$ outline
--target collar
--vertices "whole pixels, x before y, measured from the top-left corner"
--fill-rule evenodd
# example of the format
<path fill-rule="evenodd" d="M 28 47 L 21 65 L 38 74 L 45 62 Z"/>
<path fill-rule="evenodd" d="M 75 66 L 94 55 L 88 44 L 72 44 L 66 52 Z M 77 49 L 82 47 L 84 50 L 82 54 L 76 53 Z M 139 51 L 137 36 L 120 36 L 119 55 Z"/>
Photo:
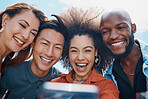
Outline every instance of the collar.
<path fill-rule="evenodd" d="M 101 74 L 100 75 L 94 67 L 90 75 L 87 80 L 82 83 L 85 84 L 90 84 L 92 82 L 96 82 L 101 80 L 97 78 L 100 77 L 100 78 L 103 77 Z M 72 75 L 74 71 L 75 70 L 71 70 L 68 74 L 61 74 L 61 76 L 66 78 L 66 79 L 69 83 L 73 83 L 73 80 Z"/>
<path fill-rule="evenodd" d="M 140 40 L 136 40 L 136 42 L 140 47 L 142 54 L 144 63 L 143 64 L 143 72 L 148 78 L 148 44 L 147 44 L 144 42 Z"/>
<path fill-rule="evenodd" d="M 143 71 L 146 71 L 147 71 L 147 73 L 144 74 L 148 76 L 148 71 L 147 68 L 148 70 L 148 44 L 147 44 L 144 42 L 138 39 L 135 39 L 135 43 L 138 44 L 141 50 L 143 58 L 144 63 L 143 66 Z M 103 72 L 103 76 L 105 77 L 105 75 L 111 75 L 112 74 L 113 64 Z M 145 69 L 146 69 L 147 70 L 145 70 Z"/>

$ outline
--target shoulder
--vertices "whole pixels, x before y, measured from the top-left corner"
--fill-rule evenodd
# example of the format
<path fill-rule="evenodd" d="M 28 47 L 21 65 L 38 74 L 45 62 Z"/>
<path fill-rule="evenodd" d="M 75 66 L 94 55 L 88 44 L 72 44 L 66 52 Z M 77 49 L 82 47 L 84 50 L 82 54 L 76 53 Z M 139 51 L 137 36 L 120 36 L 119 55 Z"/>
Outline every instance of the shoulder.
<path fill-rule="evenodd" d="M 18 72 L 24 70 L 26 66 L 30 66 L 29 63 L 30 65 L 30 61 L 26 61 L 22 63 L 17 65 L 11 66 L 7 66 L 6 72 L 9 72 L 7 71 L 12 72 L 15 73 L 13 72 Z"/>
<path fill-rule="evenodd" d="M 67 82 L 66 78 L 67 74 L 59 74 L 62 76 L 51 80 L 51 82 Z"/>
<path fill-rule="evenodd" d="M 106 99 L 110 99 L 108 98 L 112 97 L 112 99 L 119 99 L 119 93 L 120 93 L 115 85 L 115 84 L 112 80 L 108 79 L 107 79 L 100 74 L 99 73 L 96 75 L 96 79 L 98 79 L 95 83 L 95 84 L 99 89 L 100 98 L 103 99 L 101 98 Z"/>
<path fill-rule="evenodd" d="M 25 74 L 26 67 L 30 66 L 29 63 L 29 61 L 26 61 L 18 65 L 12 66 L 7 66 L 6 71 L 3 77 L 2 78 L 4 77 L 5 78 L 13 79 L 12 78 L 14 79 L 18 77 L 20 77 L 21 78 L 23 74 L 23 78 Z"/>
<path fill-rule="evenodd" d="M 95 70 L 93 70 L 93 74 L 90 76 L 92 76 L 91 79 L 93 78 L 93 81 L 95 81 L 95 84 L 100 87 L 102 88 L 111 87 L 115 88 L 116 89 L 115 83 L 111 80 L 109 79 L 105 79 L 107 78 L 103 77 L 103 75 L 99 73 Z"/>

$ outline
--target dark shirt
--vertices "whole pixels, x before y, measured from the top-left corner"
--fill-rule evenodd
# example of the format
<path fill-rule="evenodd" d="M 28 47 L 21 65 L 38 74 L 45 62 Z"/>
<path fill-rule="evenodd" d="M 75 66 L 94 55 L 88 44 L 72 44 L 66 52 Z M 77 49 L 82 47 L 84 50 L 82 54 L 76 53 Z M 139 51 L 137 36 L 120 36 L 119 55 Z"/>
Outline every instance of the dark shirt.
<path fill-rule="evenodd" d="M 120 64 L 120 60 L 115 60 L 113 68 L 113 76 L 114 74 L 116 81 L 117 79 L 118 88 L 120 92 L 120 96 L 119 94 L 120 99 L 136 99 L 136 93 L 141 92 L 145 92 L 146 90 L 146 78 L 142 71 L 142 67 L 143 61 L 142 54 L 138 61 L 135 71 L 134 79 L 134 83 L 133 88 L 127 76 L 123 70 L 123 69 Z"/>
<path fill-rule="evenodd" d="M 31 69 L 31 61 L 27 61 L 23 63 L 16 66 L 9 66 L 8 65 L 7 70 L 5 74 L 1 79 L 1 93 L 2 93 L 4 89 L 8 89 L 10 90 L 10 94 L 8 95 L 8 99 L 18 99 L 22 98 L 29 99 L 35 99 L 40 96 L 40 95 L 42 91 L 42 85 L 45 81 L 49 81 L 55 78 L 60 76 L 58 74 L 62 73 L 60 71 L 53 67 L 51 67 L 49 72 L 45 77 L 41 78 L 40 78 L 33 74 L 32 70 Z"/>

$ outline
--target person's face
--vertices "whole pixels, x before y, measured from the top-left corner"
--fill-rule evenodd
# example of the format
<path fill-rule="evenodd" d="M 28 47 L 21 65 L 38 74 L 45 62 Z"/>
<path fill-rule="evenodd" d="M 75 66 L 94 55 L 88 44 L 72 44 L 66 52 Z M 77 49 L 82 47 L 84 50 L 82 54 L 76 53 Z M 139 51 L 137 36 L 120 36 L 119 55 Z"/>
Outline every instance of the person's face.
<path fill-rule="evenodd" d="M 2 26 L 6 27 L 5 28 L 4 32 L 0 35 L 4 35 L 2 36 L 1 36 L 3 40 L 3 42 L 8 50 L 11 51 L 15 52 L 19 51 L 24 48 L 28 46 L 30 44 L 31 44 L 34 39 L 36 35 L 40 24 L 39 20 L 34 14 L 32 11 L 27 11 L 29 10 L 25 11 L 24 9 L 24 11 L 19 14 L 18 14 L 11 18 L 6 14 L 4 14 L 3 19 Z"/>
<path fill-rule="evenodd" d="M 82 36 L 77 35 L 75 36 L 73 36 L 75 37 L 71 39 L 69 50 L 69 56 L 71 64 L 73 68 L 76 73 L 75 75 L 79 76 L 80 77 L 88 76 L 91 72 L 91 69 L 93 66 L 95 58 L 96 55 L 97 57 L 97 52 L 95 50 L 94 43 L 93 45 L 93 40 L 89 37 L 85 35 L 80 35 Z"/>
<path fill-rule="evenodd" d="M 43 29 L 40 34 L 37 38 L 35 42 L 35 43 L 32 44 L 33 52 L 33 58 L 31 66 L 32 70 L 35 73 L 33 74 L 39 75 L 40 73 L 47 74 L 52 66 L 59 61 L 60 58 L 62 54 L 64 43 L 64 38 L 62 34 L 52 29 Z"/>
<path fill-rule="evenodd" d="M 135 24 L 132 24 L 132 25 L 125 19 L 121 16 L 119 15 L 113 15 L 115 16 L 110 16 L 102 18 L 101 25 L 100 24 L 101 28 L 100 26 L 103 41 L 106 46 L 110 49 L 110 51 L 114 57 L 118 58 L 120 57 L 124 57 L 128 56 L 132 49 L 134 42 L 134 38 L 133 33 L 135 32 L 135 28 L 136 28 Z"/>

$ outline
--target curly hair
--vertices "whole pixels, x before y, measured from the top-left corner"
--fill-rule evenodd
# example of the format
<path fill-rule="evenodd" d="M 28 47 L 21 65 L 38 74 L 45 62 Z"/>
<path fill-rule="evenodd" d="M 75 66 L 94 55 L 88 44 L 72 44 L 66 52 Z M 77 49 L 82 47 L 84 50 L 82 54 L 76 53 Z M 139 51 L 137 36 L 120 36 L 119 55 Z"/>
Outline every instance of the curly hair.
<path fill-rule="evenodd" d="M 102 43 L 99 27 L 100 20 L 99 19 L 103 11 L 99 9 L 95 8 L 91 8 L 86 10 L 79 8 L 72 7 L 65 12 L 60 13 L 59 15 L 61 19 L 62 19 L 64 23 L 67 28 L 68 34 L 68 38 L 66 44 L 65 48 L 64 46 L 63 56 L 62 54 L 64 66 L 65 67 L 70 70 L 72 69 L 72 67 L 69 61 L 69 50 L 70 42 L 73 37 L 77 35 L 81 36 L 82 35 L 86 35 L 92 39 L 95 49 L 96 50 L 98 51 L 98 55 L 101 57 L 100 64 L 98 64 L 94 62 L 94 66 L 100 73 L 108 67 L 112 62 L 113 58 L 110 56 L 108 56 L 109 54 L 103 51 L 106 51 L 106 49 L 103 45 L 103 41 Z"/>

